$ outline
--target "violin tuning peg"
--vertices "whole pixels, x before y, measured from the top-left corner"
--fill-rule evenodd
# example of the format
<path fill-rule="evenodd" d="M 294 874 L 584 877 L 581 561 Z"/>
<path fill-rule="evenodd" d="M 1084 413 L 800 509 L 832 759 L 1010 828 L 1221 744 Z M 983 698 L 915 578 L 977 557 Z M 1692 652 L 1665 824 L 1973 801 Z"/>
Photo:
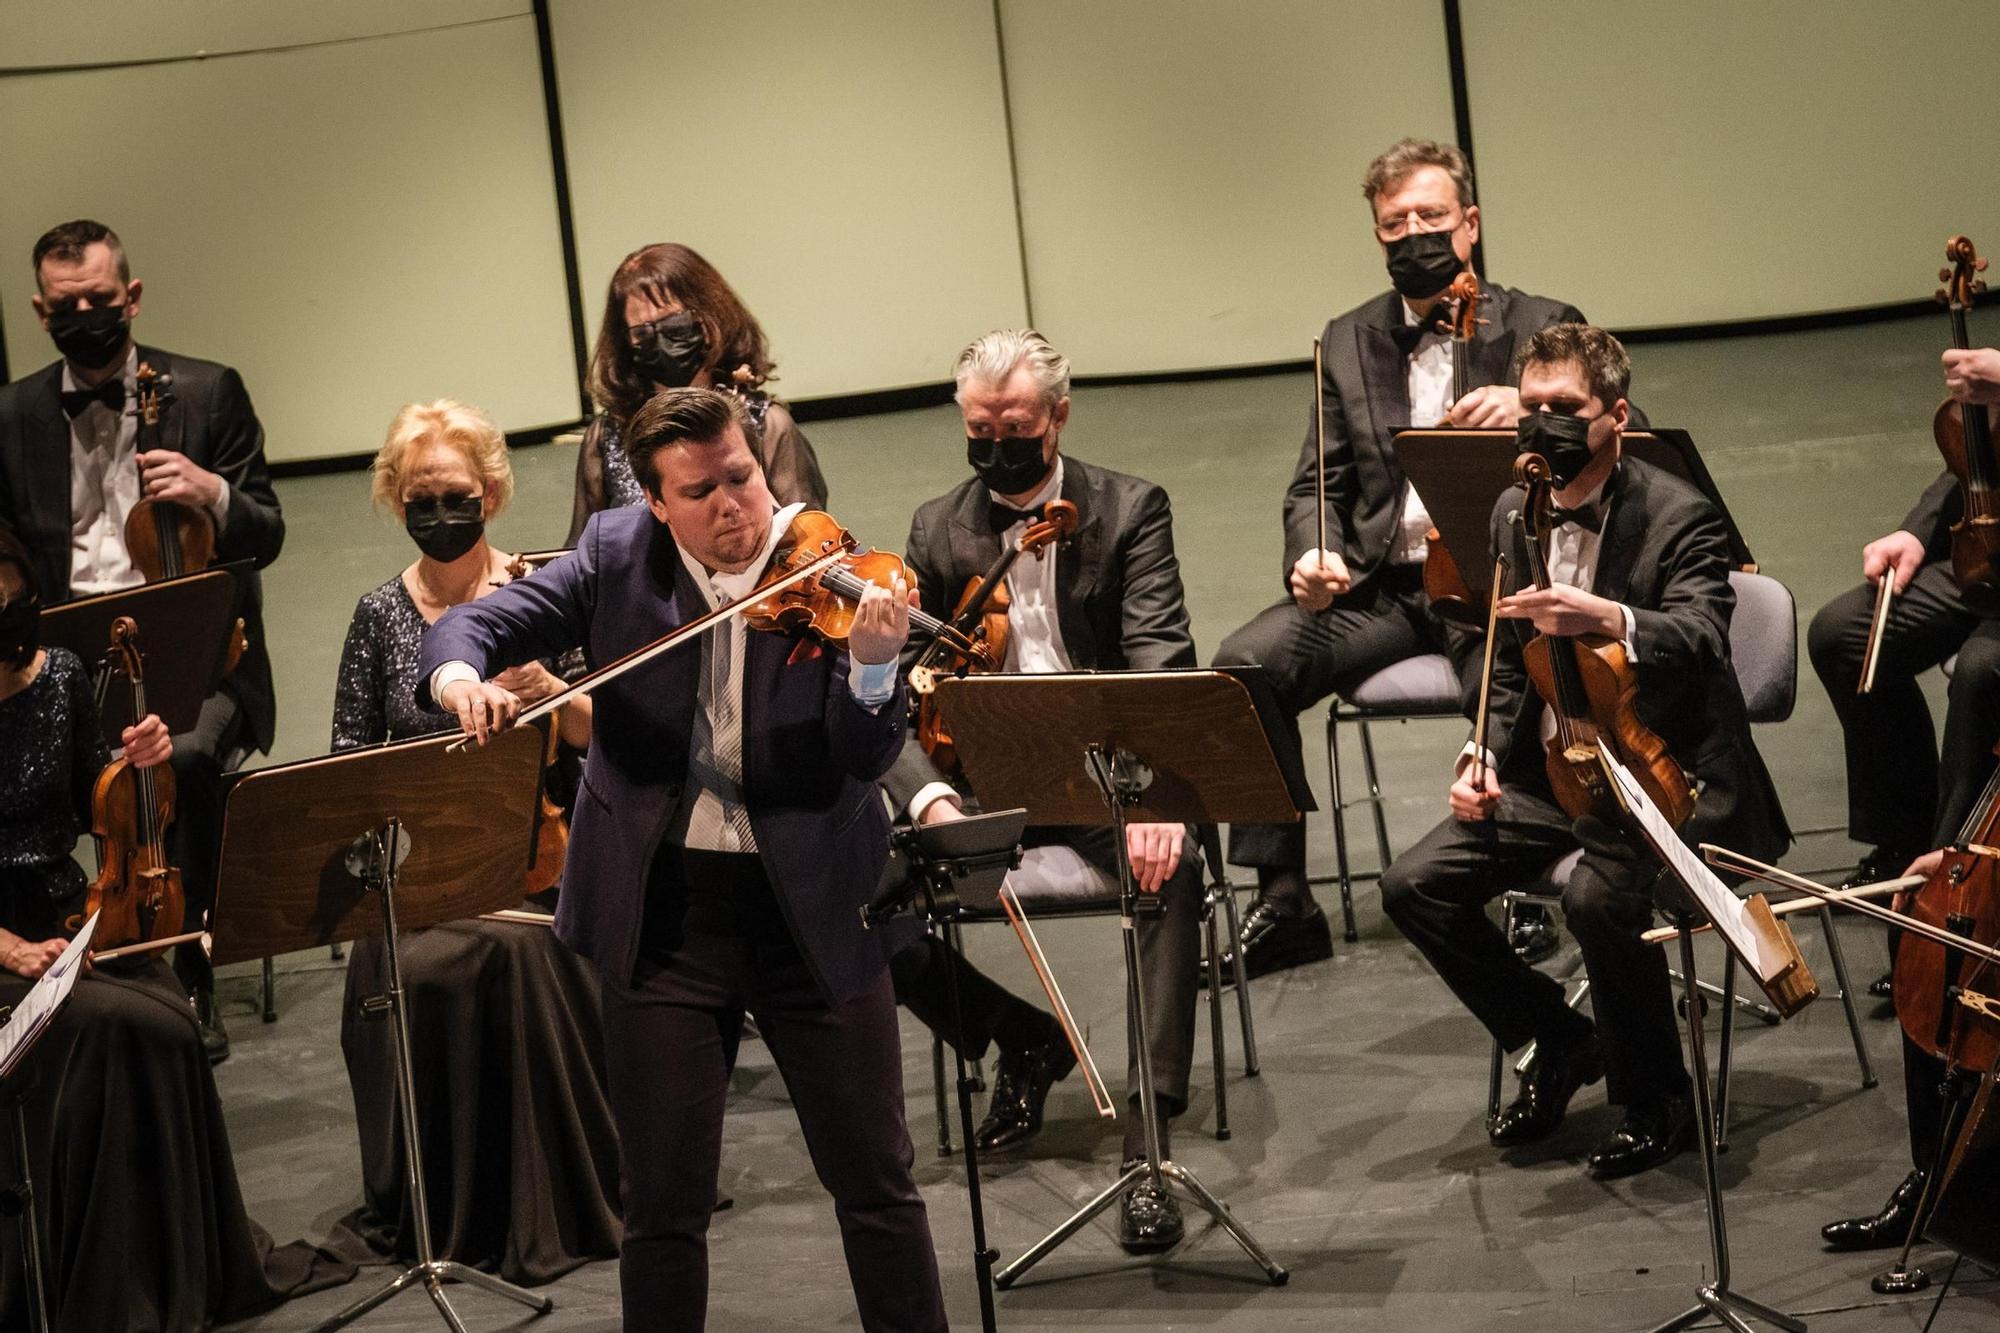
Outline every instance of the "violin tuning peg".
<path fill-rule="evenodd" d="M 1938 272 L 1938 280 L 1941 282 L 1949 282 L 1953 271 L 1948 267 L 1941 267 Z"/>

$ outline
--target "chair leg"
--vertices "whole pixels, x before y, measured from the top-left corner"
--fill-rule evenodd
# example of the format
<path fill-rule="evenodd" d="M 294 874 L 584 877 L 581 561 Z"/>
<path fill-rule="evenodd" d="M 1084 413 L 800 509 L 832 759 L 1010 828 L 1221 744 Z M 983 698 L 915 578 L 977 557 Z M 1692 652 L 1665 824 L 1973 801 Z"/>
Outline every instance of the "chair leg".
<path fill-rule="evenodd" d="M 1360 736 L 1369 791 L 1368 801 L 1371 806 L 1378 847 L 1378 875 L 1387 868 L 1393 858 L 1386 828 L 1385 803 L 1381 793 L 1378 767 L 1372 742 L 1372 732 L 1368 720 L 1362 719 L 1359 725 Z"/>
<path fill-rule="evenodd" d="M 1218 892 L 1229 892 L 1221 886 L 1211 886 L 1205 899 L 1202 912 L 1207 954 L 1208 1004 L 1215 1086 L 1216 1116 L 1215 1137 L 1221 1142 L 1229 1139 L 1227 1096 L 1228 1079 L 1221 993 L 1220 946 L 1214 900 Z"/>
<path fill-rule="evenodd" d="M 1818 910 L 1831 963 L 1840 992 L 1843 1007 L 1861 1075 L 1861 1085 L 1864 1089 L 1876 1087 L 1877 1082 L 1867 1050 L 1844 958 L 1844 953 L 1830 906 L 1823 902 Z"/>
<path fill-rule="evenodd" d="M 983 1070 L 983 1058 L 969 1059 L 966 1063 L 966 1074 L 971 1090 L 975 1092 L 984 1092 L 986 1088 Z M 953 953 L 963 955 L 964 949 L 961 925 L 957 920 L 948 920 L 945 926 L 945 939 Z"/>
<path fill-rule="evenodd" d="M 1245 1078 L 1254 1078 L 1260 1074 L 1260 1066 L 1249 994 L 1249 981 L 1246 964 L 1240 949 L 1232 949 L 1236 999 L 1244 1046 Z M 1225 881 L 1222 886 L 1222 898 L 1229 938 L 1232 942 L 1240 939 L 1240 927 L 1234 888 Z"/>
<path fill-rule="evenodd" d="M 932 1037 L 933 1090 L 938 1132 L 938 1156 L 943 1157 L 953 1156 L 954 1148 L 950 1123 L 950 1109 L 946 1086 L 945 1043 L 935 1032 Z"/>
<path fill-rule="evenodd" d="M 1715 1094 L 1716 1136 L 1716 1152 L 1727 1151 L 1728 1145 L 1731 1079 L 1735 1020 L 1735 987 L 1737 964 L 1734 952 L 1725 952 L 1721 1026 Z M 1691 1005 L 1688 1022 L 1702 1022 L 1699 1003 Z"/>
<path fill-rule="evenodd" d="M 1337 702 L 1329 709 L 1326 736 L 1326 744 L 1330 779 L 1332 790 L 1330 802 L 1334 829 L 1338 884 L 1345 940 L 1350 943 L 1359 940 L 1353 904 L 1351 868 L 1348 849 L 1341 761 L 1338 736 L 1339 706 Z"/>
<path fill-rule="evenodd" d="M 275 1000 L 275 979 L 274 958 L 267 956 L 262 960 L 261 979 L 261 1011 L 262 1021 L 266 1023 L 275 1022 L 278 1016 Z"/>

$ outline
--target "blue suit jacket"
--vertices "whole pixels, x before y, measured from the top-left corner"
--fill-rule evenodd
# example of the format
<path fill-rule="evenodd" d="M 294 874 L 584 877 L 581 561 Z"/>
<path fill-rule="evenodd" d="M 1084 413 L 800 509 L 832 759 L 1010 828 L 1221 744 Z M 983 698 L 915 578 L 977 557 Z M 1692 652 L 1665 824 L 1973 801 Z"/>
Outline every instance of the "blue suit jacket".
<path fill-rule="evenodd" d="M 750 632 L 747 639 L 743 689 L 744 793 L 761 859 L 790 929 L 829 1004 L 839 1004 L 877 976 L 898 940 L 863 928 L 858 914 L 878 882 L 888 853 L 888 820 L 876 782 L 899 753 L 907 709 L 902 693 L 874 712 L 853 700 L 846 653 L 773 633 Z M 574 813 L 556 928 L 559 938 L 621 981 L 633 975 L 651 865 L 676 808 L 686 776 L 702 653 L 687 644 L 595 690 L 594 733 Z M 603 511 L 589 522 L 572 553 L 442 617 L 425 637 L 418 701 L 428 704 L 428 680 L 444 663 L 462 659 L 485 675 L 580 644 L 593 670 L 651 642 L 708 610 L 668 530 L 642 506 Z"/>

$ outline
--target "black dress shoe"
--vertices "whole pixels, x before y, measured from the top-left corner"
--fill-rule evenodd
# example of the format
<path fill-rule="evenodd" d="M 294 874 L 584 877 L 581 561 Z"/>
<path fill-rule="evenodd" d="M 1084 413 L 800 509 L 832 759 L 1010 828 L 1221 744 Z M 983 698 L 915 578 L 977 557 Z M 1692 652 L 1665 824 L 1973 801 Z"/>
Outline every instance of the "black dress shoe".
<path fill-rule="evenodd" d="M 1603 1075 L 1602 1048 L 1595 1031 L 1587 1038 L 1558 1049 L 1539 1042 L 1535 1055 L 1522 1077 L 1520 1094 L 1494 1118 L 1488 1127 L 1489 1139 L 1496 1146 L 1504 1147 L 1544 1138 L 1560 1126 L 1570 1101 L 1581 1087 L 1597 1082 Z"/>
<path fill-rule="evenodd" d="M 212 990 L 197 990 L 192 997 L 202 1047 L 211 1067 L 227 1059 L 230 1053 L 230 1041 L 215 1002 Z"/>
<path fill-rule="evenodd" d="M 1001 1050 L 987 1115 L 975 1132 L 975 1142 L 980 1152 L 995 1152 L 1018 1145 L 1033 1136 L 1042 1126 L 1044 1104 L 1050 1085 L 1066 1076 L 1075 1065 L 1077 1058 L 1060 1032 L 1040 1045 L 1016 1051 Z"/>
<path fill-rule="evenodd" d="M 1905 851 L 1879 846 L 1870 850 L 1840 882 L 1836 887 L 1849 888 L 1883 881 L 1899 876 L 1923 851 Z"/>
<path fill-rule="evenodd" d="M 1548 910 L 1532 904 L 1519 909 L 1508 941 L 1515 953 L 1531 966 L 1546 960 L 1557 952 L 1560 944 L 1560 932 Z"/>
<path fill-rule="evenodd" d="M 1632 1175 L 1660 1166 L 1690 1147 L 1696 1137 L 1692 1090 L 1667 1097 L 1628 1105 L 1621 1125 L 1587 1158 L 1588 1173 L 1598 1179 L 1612 1179 Z"/>
<path fill-rule="evenodd" d="M 1261 898 L 1242 919 L 1238 944 L 1244 951 L 1247 976 L 1253 978 L 1332 957 L 1331 929 L 1323 911 L 1315 904 L 1307 915 L 1297 916 Z M 1222 974 L 1225 984 L 1234 979 L 1234 954 L 1226 954 L 1222 960 Z"/>
<path fill-rule="evenodd" d="M 1184 1238 L 1185 1226 L 1178 1203 L 1148 1175 L 1125 1192 L 1120 1203 L 1119 1243 L 1129 1254 L 1155 1253 L 1170 1249 Z M 1134 1163 L 1128 1163 L 1120 1170 L 1129 1170 Z"/>
<path fill-rule="evenodd" d="M 1872 1216 L 1843 1219 L 1824 1226 L 1820 1234 L 1827 1247 L 1836 1251 L 1860 1251 L 1900 1247 L 1908 1237 L 1926 1181 L 1925 1172 L 1913 1170 L 1895 1190 L 1881 1210 Z"/>

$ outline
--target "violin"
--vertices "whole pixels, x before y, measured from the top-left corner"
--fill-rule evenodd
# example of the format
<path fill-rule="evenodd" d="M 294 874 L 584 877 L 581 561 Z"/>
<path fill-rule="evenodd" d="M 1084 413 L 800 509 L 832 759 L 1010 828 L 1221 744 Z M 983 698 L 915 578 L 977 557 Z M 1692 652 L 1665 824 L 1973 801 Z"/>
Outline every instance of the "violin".
<path fill-rule="evenodd" d="M 779 543 L 757 587 L 745 599 L 744 621 L 751 629 L 812 637 L 844 650 L 860 600 L 870 585 L 890 589 L 899 576 L 907 586 L 915 584 L 902 558 L 891 552 L 857 549 L 857 540 L 828 513 L 807 509 L 795 516 Z M 946 641 L 953 650 L 983 662 L 987 656 L 985 648 L 953 626 L 920 611 L 911 610 L 911 630 Z M 841 557 L 805 580 L 781 587 L 789 577 L 839 552 Z"/>
<path fill-rule="evenodd" d="M 1597 753 L 1600 739 L 1633 775 L 1671 826 L 1678 828 L 1691 816 L 1694 796 L 1688 779 L 1659 736 L 1647 727 L 1637 714 L 1638 677 L 1620 642 L 1598 635 L 1560 636 L 1540 633 L 1523 650 L 1528 675 L 1557 722 L 1547 746 L 1546 770 L 1559 804 L 1575 819 L 1590 815 L 1621 823 L 1621 807 Z M 1526 525 L 1528 571 L 1535 588 L 1545 590 L 1552 586 L 1545 552 L 1552 532 L 1553 479 L 1545 458 L 1525 453 L 1515 463 L 1515 479 L 1528 493 L 1518 519 Z"/>
<path fill-rule="evenodd" d="M 1952 573 L 1961 589 L 1992 589 L 2000 584 L 2000 462 L 1995 459 L 1986 406 L 1946 400 L 1934 417 L 1934 435 L 1945 464 L 1958 481 L 1963 505 L 1962 517 L 1952 527 Z M 1938 274 L 1944 285 L 1935 295 L 1950 311 L 1954 348 L 1965 351 L 1971 347 L 1966 313 L 1987 284 L 1975 276 L 1987 268 L 1987 260 L 1977 255 L 1972 241 L 1961 234 L 1949 239 L 1945 252 L 1949 265 Z"/>
<path fill-rule="evenodd" d="M 122 757 L 109 764 L 95 781 L 92 796 L 92 830 L 98 849 L 100 873 L 89 888 L 85 910 L 65 923 L 70 932 L 78 931 L 93 912 L 99 915 L 92 946 L 98 951 L 155 941 L 181 933 L 185 904 L 180 872 L 169 863 L 163 843 L 174 814 L 175 784 L 170 765 L 141 769 Z M 132 695 L 132 717 L 145 718 L 144 668 L 134 620 L 121 616 L 112 624 L 110 650 L 128 680 Z"/>
<path fill-rule="evenodd" d="M 1485 618 L 1474 594 L 1436 526 L 1427 532 L 1427 552 L 1423 569 L 1424 591 L 1434 610 L 1441 618 L 1474 628 L 1482 627 Z M 1455 278 L 1448 293 L 1457 303 L 1451 322 L 1452 402 L 1456 402 L 1470 393 L 1470 346 L 1479 325 L 1486 322 L 1477 316 L 1482 296 L 1479 279 L 1468 269 Z"/>
<path fill-rule="evenodd" d="M 1899 934 L 1894 956 L 1894 1004 L 1899 1021 L 1912 1042 L 1952 1067 L 1990 1072 L 2000 1065 L 2000 1013 L 1986 1012 L 1959 1002 L 1959 998 L 1985 976 L 1989 994 L 2000 981 L 1992 963 L 1914 930 Z M 1915 921 L 1979 945 L 2000 945 L 2000 814 L 2000 771 L 1995 772 L 1936 872 L 1916 891 L 1904 912 Z"/>
<path fill-rule="evenodd" d="M 917 739 L 927 755 L 946 773 L 955 774 L 958 766 L 952 744 L 935 701 L 934 689 L 940 674 L 964 675 L 973 670 L 997 670 L 1006 663 L 1010 595 L 1005 581 L 1017 559 L 1027 554 L 1044 560 L 1048 545 L 1064 543 L 1079 523 L 1077 507 L 1070 501 L 1053 500 L 1045 508 L 1042 517 L 1026 526 L 1017 544 L 1002 551 L 984 574 L 969 580 L 954 610 L 951 627 L 985 649 L 982 656 L 953 652 L 947 640 L 934 636 L 919 654 L 909 673 L 912 694 L 917 704 Z"/>

